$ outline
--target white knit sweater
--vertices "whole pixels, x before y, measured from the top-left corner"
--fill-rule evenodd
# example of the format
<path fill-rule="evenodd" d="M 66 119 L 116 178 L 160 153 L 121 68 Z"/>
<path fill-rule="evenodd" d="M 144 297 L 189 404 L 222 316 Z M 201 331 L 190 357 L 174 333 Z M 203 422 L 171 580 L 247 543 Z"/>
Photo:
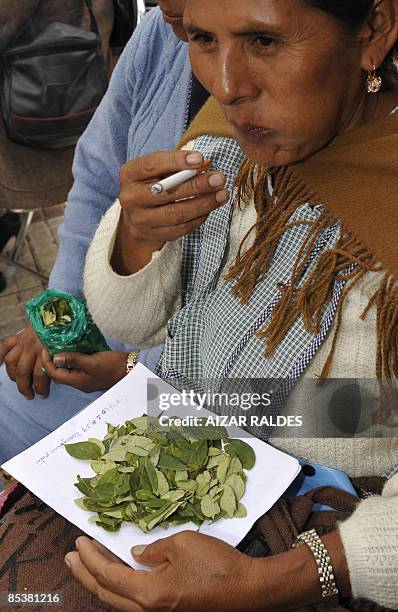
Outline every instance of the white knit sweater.
<path fill-rule="evenodd" d="M 154 346 L 164 341 L 166 321 L 180 308 L 180 261 L 181 241 L 170 242 L 159 252 L 154 253 L 151 262 L 143 269 L 132 276 L 121 277 L 112 270 L 110 263 L 120 212 L 118 200 L 103 218 L 87 255 L 85 274 L 85 292 L 90 312 L 103 333 L 116 339 L 144 346 Z M 339 526 L 348 564 L 354 598 L 367 598 L 389 608 L 398 609 L 398 474 L 385 485 L 382 497 L 372 497 L 361 502 L 353 515 Z M 351 475 L 382 474 L 398 462 L 398 440 L 393 438 L 367 439 L 331 439 L 273 438 L 272 443 L 287 452 L 314 462 L 342 469 Z M 373 378 L 375 370 L 375 310 L 371 309 L 365 321 L 360 321 L 359 316 L 367 304 L 378 279 L 375 274 L 369 274 L 351 291 L 344 310 L 343 325 L 331 375 L 336 378 L 343 377 Z M 256 220 L 254 206 L 250 205 L 241 211 L 235 210 L 231 224 L 230 235 L 219 283 L 235 257 L 241 240 Z M 314 378 L 321 370 L 329 351 L 334 329 L 305 372 L 304 376 Z M 303 414 L 308 403 L 305 399 L 305 388 L 298 382 L 286 409 L 288 414 Z"/>

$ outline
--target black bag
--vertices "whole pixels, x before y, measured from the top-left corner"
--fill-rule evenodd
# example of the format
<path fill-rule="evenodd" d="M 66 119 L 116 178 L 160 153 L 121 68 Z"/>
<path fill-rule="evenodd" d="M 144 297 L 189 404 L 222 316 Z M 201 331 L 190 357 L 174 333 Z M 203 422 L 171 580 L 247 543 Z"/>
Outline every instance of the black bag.
<path fill-rule="evenodd" d="M 101 43 L 92 7 L 91 0 L 84 0 L 90 11 L 91 31 L 58 22 L 54 22 L 38 31 L 34 24 L 34 20 L 24 28 L 2 54 L 1 112 L 8 138 L 13 142 L 41 149 L 57 149 L 75 144 L 88 124 L 107 89 L 108 81 L 105 62 L 101 50 Z"/>
<path fill-rule="evenodd" d="M 114 14 L 114 24 L 110 40 L 110 46 L 117 48 L 124 48 L 131 36 L 138 23 L 138 8 L 136 0 L 113 0 Z"/>

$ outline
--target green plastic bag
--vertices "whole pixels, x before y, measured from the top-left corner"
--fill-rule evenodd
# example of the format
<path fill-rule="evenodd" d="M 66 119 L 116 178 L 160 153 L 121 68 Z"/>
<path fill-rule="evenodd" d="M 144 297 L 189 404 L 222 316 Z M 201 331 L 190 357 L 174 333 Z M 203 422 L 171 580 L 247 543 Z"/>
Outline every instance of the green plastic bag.
<path fill-rule="evenodd" d="M 105 340 L 99 329 L 94 323 L 87 309 L 85 302 L 68 293 L 51 289 L 43 292 L 33 298 L 24 305 L 30 321 L 39 339 L 49 352 L 53 356 L 61 352 L 76 352 L 88 354 L 109 350 Z"/>

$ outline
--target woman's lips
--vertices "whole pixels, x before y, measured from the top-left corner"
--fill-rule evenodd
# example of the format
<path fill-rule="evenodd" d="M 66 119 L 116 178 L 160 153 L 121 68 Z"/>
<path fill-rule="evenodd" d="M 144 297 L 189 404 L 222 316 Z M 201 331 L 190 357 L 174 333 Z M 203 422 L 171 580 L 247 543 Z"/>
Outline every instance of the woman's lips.
<path fill-rule="evenodd" d="M 183 19 L 182 15 L 170 15 L 164 12 L 162 12 L 164 21 L 165 21 L 170 24 L 173 25 L 177 23 L 181 23 Z"/>
<path fill-rule="evenodd" d="M 244 140 L 252 142 L 258 142 L 271 135 L 272 131 L 270 128 L 257 126 L 243 125 L 239 125 L 233 124 L 233 126 L 236 131 Z"/>

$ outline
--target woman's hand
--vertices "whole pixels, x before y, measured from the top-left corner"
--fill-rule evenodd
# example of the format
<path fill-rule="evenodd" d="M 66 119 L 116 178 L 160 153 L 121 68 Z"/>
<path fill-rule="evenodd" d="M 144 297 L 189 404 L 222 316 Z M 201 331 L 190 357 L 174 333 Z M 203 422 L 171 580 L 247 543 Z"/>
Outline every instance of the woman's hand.
<path fill-rule="evenodd" d="M 184 531 L 177 535 L 159 540 L 147 546 L 133 546 L 132 553 L 137 562 L 150 567 L 151 571 L 139 571 L 129 568 L 102 546 L 85 537 L 78 538 L 76 544 L 79 552 L 67 553 L 65 560 L 73 574 L 88 590 L 98 596 L 100 600 L 117 609 L 132 612 L 150 612 L 155 611 L 176 612 L 242 612 L 247 611 L 280 612 L 319 603 L 322 599 L 318 570 L 312 553 L 307 545 L 267 558 L 252 558 L 242 554 L 231 546 L 215 538 L 191 531 Z M 342 597 L 351 597 L 347 565 L 339 533 L 335 531 L 322 538 L 330 554 L 339 591 Z"/>
<path fill-rule="evenodd" d="M 205 221 L 210 212 L 222 205 L 228 200 L 229 194 L 224 188 L 226 178 L 218 172 L 199 174 L 175 189 L 154 196 L 151 191 L 152 185 L 167 176 L 186 169 L 200 169 L 203 164 L 203 157 L 200 153 L 192 151 L 174 151 L 153 153 L 126 163 L 122 168 L 120 174 L 121 189 L 119 199 L 122 211 L 112 259 L 112 266 L 117 273 L 127 275 L 136 272 L 149 262 L 153 252 L 162 248 L 166 242 L 174 240 L 193 231 Z"/>
<path fill-rule="evenodd" d="M 98 596 L 100 600 L 117 609 L 131 612 L 168 611 L 201 612 L 224 611 L 265 610 L 255 599 L 253 592 L 253 559 L 242 554 L 232 547 L 217 539 L 191 531 L 186 531 L 177 535 L 161 539 L 145 547 L 136 546 L 132 551 L 137 561 L 152 568 L 150 572 L 134 570 L 126 566 L 108 552 L 104 553 L 103 549 L 86 537 L 79 538 L 76 542 L 78 552 L 69 553 L 65 559 L 75 577 L 90 591 Z"/>
<path fill-rule="evenodd" d="M 58 354 L 52 359 L 50 355 L 47 351 L 42 351 L 42 355 L 43 365 L 48 376 L 57 383 L 68 385 L 85 392 L 90 392 L 100 390 L 107 390 L 123 378 L 126 373 L 126 365 L 128 352 L 108 351 L 100 352 L 90 355 L 75 353 L 62 353 Z"/>
<path fill-rule="evenodd" d="M 0 344 L 0 366 L 4 361 L 9 378 L 15 382 L 20 392 L 25 398 L 30 400 L 34 398 L 35 392 L 43 398 L 47 398 L 49 387 L 49 378 L 43 371 L 42 355 L 43 347 L 30 323 L 22 332 L 7 339 Z"/>

